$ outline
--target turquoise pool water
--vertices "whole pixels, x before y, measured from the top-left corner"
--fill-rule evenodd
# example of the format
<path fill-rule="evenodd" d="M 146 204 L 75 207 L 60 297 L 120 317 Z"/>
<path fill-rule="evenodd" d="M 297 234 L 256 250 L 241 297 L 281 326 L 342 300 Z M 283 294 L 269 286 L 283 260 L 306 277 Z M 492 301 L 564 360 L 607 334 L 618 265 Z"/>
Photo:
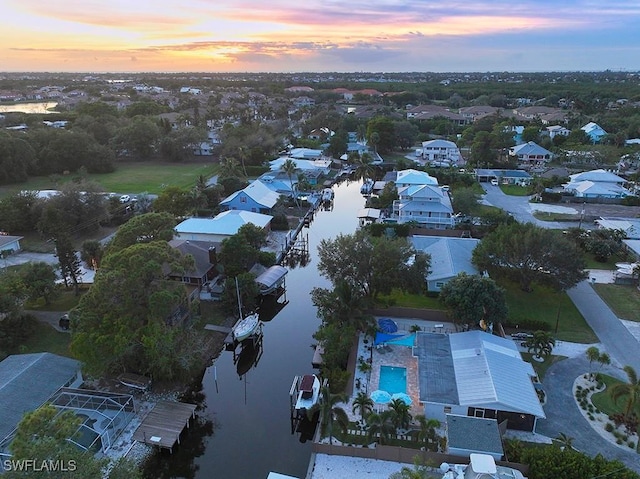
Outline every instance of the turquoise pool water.
<path fill-rule="evenodd" d="M 389 366 L 381 366 L 380 369 L 379 385 L 378 389 L 385 391 L 391 394 L 402 393 L 406 393 L 406 368 Z"/>

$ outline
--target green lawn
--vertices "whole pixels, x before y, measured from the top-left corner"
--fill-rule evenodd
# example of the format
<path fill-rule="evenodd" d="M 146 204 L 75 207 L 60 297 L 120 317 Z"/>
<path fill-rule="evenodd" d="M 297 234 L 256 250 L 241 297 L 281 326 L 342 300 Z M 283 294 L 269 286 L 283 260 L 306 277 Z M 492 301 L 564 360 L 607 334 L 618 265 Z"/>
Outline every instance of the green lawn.
<path fill-rule="evenodd" d="M 506 299 L 509 310 L 508 323 L 514 325 L 531 320 L 543 321 L 550 326 L 550 331 L 555 338 L 560 340 L 583 343 L 596 343 L 598 339 L 576 308 L 566 293 L 558 293 L 542 286 L 534 285 L 534 290 L 528 293 L 521 291 L 517 285 L 504 281 L 499 281 L 500 285 L 506 289 Z M 556 321 L 559 317 L 557 334 L 556 332 Z"/>
<path fill-rule="evenodd" d="M 412 308 L 430 309 L 441 310 L 445 309 L 437 297 L 430 297 L 419 294 L 410 294 L 404 293 L 399 290 L 395 290 L 389 295 L 380 295 L 377 300 L 378 306 L 394 306 Z"/>
<path fill-rule="evenodd" d="M 576 220 L 576 227 L 578 226 L 579 214 L 568 214 L 548 212 L 538 211 L 534 211 L 533 216 L 537 219 L 543 221 L 567 221 Z"/>
<path fill-rule="evenodd" d="M 595 260 L 594 255 L 586 251 L 583 256 L 586 262 L 586 268 L 588 269 L 617 270 L 615 263 L 619 262 L 626 261 L 625 260 L 616 255 L 610 257 L 607 261 L 603 263 Z"/>
<path fill-rule="evenodd" d="M 72 357 L 69 350 L 69 346 L 71 339 L 71 334 L 59 332 L 48 324 L 38 321 L 36 327 L 35 331 L 32 337 L 19 347 L 19 353 L 31 353 L 48 352 L 68 357 Z"/>
<path fill-rule="evenodd" d="M 528 196 L 532 194 L 530 187 L 524 187 L 517 185 L 500 185 L 500 190 L 507 195 L 516 196 Z"/>
<path fill-rule="evenodd" d="M 610 396 L 610 392 L 612 387 L 623 382 L 618 379 L 602 373 L 600 376 L 606 385 L 606 389 L 600 392 L 594 393 L 591 398 L 593 405 L 605 414 L 610 415 L 623 412 L 626 396 L 622 396 L 617 403 L 612 400 Z M 640 402 L 637 402 L 635 410 L 639 417 L 640 415 Z"/>
<path fill-rule="evenodd" d="M 59 295 L 47 305 L 45 303 L 41 298 L 35 301 L 28 301 L 25 305 L 25 309 L 29 310 L 46 311 L 55 311 L 66 312 L 74 308 L 78 303 L 82 295 L 86 290 L 81 290 L 81 296 L 76 296 L 73 290 L 67 290 L 61 288 Z"/>
<path fill-rule="evenodd" d="M 148 161 L 150 162 L 118 163 L 116 172 L 101 174 L 91 174 L 87 175 L 88 180 L 92 181 L 102 186 L 105 191 L 119 193 L 146 193 L 158 194 L 167 186 L 175 186 L 183 188 L 194 186 L 199 175 L 209 178 L 217 172 L 218 166 L 211 162 L 206 164 L 200 163 L 169 163 Z M 23 183 L 2 188 L 0 194 L 9 194 L 25 190 L 57 189 L 57 185 L 48 177 L 34 177 Z M 73 175 L 59 177 L 62 182 L 72 181 Z"/>
<path fill-rule="evenodd" d="M 615 313 L 619 318 L 640 322 L 640 292 L 635 286 L 629 285 L 603 284 L 594 284 L 593 286 L 599 295 Z"/>

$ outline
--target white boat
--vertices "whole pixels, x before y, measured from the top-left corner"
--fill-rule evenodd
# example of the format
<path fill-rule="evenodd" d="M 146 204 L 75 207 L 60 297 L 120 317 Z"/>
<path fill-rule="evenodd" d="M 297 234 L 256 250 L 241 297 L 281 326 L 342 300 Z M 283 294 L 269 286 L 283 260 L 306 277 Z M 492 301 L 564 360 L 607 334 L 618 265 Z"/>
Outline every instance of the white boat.
<path fill-rule="evenodd" d="M 442 479 L 483 479 L 487 478 L 498 479 L 527 479 L 519 470 L 509 467 L 496 465 L 493 457 L 486 454 L 482 454 L 470 453 L 470 464 L 458 464 L 450 465 L 446 463 L 441 464 L 440 469 L 443 474 Z"/>
<path fill-rule="evenodd" d="M 332 201 L 334 197 L 334 193 L 332 189 L 330 188 L 326 188 L 322 190 L 322 201 L 325 202 L 330 202 Z"/>
<path fill-rule="evenodd" d="M 236 342 L 240 342 L 246 339 L 256 332 L 260 323 L 259 318 L 259 314 L 255 312 L 245 316 L 243 315 L 240 297 L 238 282 L 236 277 L 236 283 L 237 297 L 239 312 L 239 321 L 232 327 L 232 336 Z"/>
<path fill-rule="evenodd" d="M 366 179 L 361 187 L 360 192 L 365 195 L 371 194 L 374 184 L 373 180 L 369 179 Z"/>
<path fill-rule="evenodd" d="M 256 332 L 258 328 L 260 322 L 258 313 L 253 313 L 247 316 L 246 316 L 237 322 L 232 329 L 232 334 L 235 341 L 240 342 L 246 339 Z"/>
<path fill-rule="evenodd" d="M 315 375 L 304 375 L 300 380 L 298 386 L 298 394 L 295 406 L 295 409 L 299 412 L 305 412 L 318 402 L 321 385 L 319 378 Z"/>

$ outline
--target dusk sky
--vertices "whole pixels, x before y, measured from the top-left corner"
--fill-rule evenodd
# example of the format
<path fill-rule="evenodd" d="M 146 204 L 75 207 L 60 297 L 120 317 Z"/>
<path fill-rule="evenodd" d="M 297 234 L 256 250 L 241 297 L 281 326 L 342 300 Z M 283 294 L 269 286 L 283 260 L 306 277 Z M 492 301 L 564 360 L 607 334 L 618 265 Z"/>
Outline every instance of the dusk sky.
<path fill-rule="evenodd" d="M 476 71 L 640 70 L 640 1 L 604 0 L 509 0 L 456 0 L 437 2 L 426 0 L 152 0 L 0 0 L 0 71 L 80 71 L 84 72 L 153 71 L 249 72 L 352 71 L 394 72 L 413 71 L 451 72 Z"/>

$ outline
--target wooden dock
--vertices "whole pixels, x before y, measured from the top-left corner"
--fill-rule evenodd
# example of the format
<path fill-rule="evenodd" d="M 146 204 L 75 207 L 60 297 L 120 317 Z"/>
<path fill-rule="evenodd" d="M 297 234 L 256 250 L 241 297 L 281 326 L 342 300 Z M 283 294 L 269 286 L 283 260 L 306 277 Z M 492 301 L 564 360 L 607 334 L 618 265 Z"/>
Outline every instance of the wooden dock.
<path fill-rule="evenodd" d="M 180 443 L 179 437 L 184 428 L 189 426 L 189 422 L 190 418 L 195 416 L 196 405 L 186 403 L 163 401 L 159 401 L 152 410 L 145 418 L 133 435 L 134 440 L 150 445 L 171 450 L 176 443 Z"/>
<path fill-rule="evenodd" d="M 232 329 L 231 327 L 221 326 L 216 325 L 212 324 L 206 324 L 204 327 L 205 330 L 220 332 L 226 334 L 227 334 L 231 333 Z"/>

